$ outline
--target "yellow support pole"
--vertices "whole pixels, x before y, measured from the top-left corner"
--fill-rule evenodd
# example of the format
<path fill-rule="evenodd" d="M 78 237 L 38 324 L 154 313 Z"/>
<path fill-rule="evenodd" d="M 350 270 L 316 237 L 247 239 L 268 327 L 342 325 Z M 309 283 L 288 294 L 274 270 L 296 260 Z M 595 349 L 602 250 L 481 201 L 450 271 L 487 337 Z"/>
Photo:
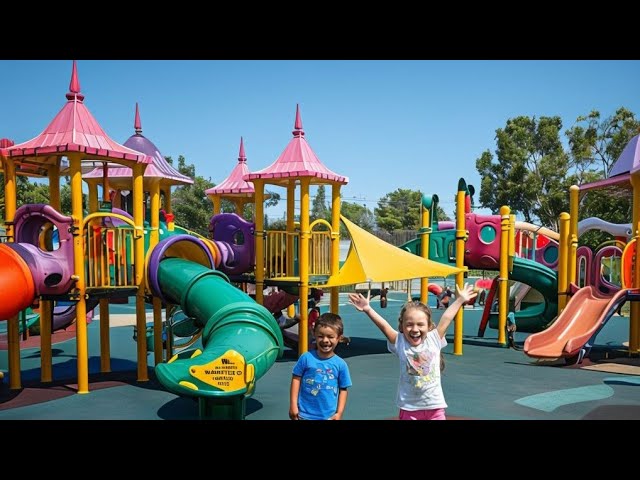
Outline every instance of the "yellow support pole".
<path fill-rule="evenodd" d="M 286 230 L 288 233 L 286 236 L 286 276 L 294 276 L 294 258 L 295 238 L 294 234 L 295 230 L 295 197 L 296 191 L 295 180 L 290 180 L 287 186 L 287 199 L 286 222 Z M 287 313 L 289 317 L 293 317 L 296 313 L 295 308 L 295 304 L 288 306 Z"/>
<path fill-rule="evenodd" d="M 464 269 L 464 255 L 465 241 L 467 234 L 465 226 L 465 198 L 467 189 L 465 180 L 461 179 L 459 181 L 456 199 L 456 267 Z M 456 314 L 454 328 L 454 355 L 463 355 L 463 330 L 464 308 L 460 308 Z M 456 283 L 459 288 L 463 288 L 464 282 L 464 271 L 460 271 L 456 276 Z"/>
<path fill-rule="evenodd" d="M 218 215 L 221 211 L 221 199 L 219 195 L 215 195 L 211 194 L 208 196 L 212 203 L 213 213 L 213 215 Z"/>
<path fill-rule="evenodd" d="M 421 257 L 427 259 L 429 258 L 429 246 L 431 227 L 431 222 L 430 211 L 432 207 L 433 198 L 427 195 L 423 195 L 421 203 L 421 228 L 419 234 L 421 237 Z M 429 280 L 427 276 L 420 279 L 420 301 L 426 305 L 428 302 L 428 288 Z"/>
<path fill-rule="evenodd" d="M 567 286 L 572 283 L 576 284 L 576 271 L 578 240 L 579 194 L 579 187 L 573 184 L 570 188 L 570 220 L 568 260 L 567 277 Z"/>
<path fill-rule="evenodd" d="M 92 213 L 97 212 L 99 207 L 98 194 L 97 184 L 91 181 L 88 185 L 88 192 L 89 212 Z"/>
<path fill-rule="evenodd" d="M 299 291 L 300 321 L 298 327 L 299 332 L 298 355 L 300 356 L 308 350 L 308 307 L 309 275 L 309 250 L 310 228 L 309 196 L 310 178 L 305 177 L 300 179 L 300 217 L 299 264 L 300 282 Z"/>
<path fill-rule="evenodd" d="M 59 159 L 55 165 L 48 168 L 49 187 L 50 205 L 59 212 L 61 207 L 60 198 L 60 186 Z"/>
<path fill-rule="evenodd" d="M 331 262 L 330 275 L 332 276 L 337 275 L 339 271 L 340 251 L 340 223 L 341 201 L 340 192 L 341 188 L 340 184 L 336 183 L 332 185 L 332 205 L 331 216 L 332 220 L 331 247 Z M 330 306 L 330 311 L 337 314 L 339 313 L 339 291 L 338 287 L 331 287 Z"/>
<path fill-rule="evenodd" d="M 636 171 L 631 174 L 631 182 L 633 190 L 633 216 L 632 220 L 633 224 L 633 232 L 634 236 L 637 240 L 636 245 L 636 252 L 634 260 L 634 266 L 632 284 L 633 288 L 640 288 L 640 262 L 639 258 L 640 248 L 638 245 L 640 232 L 640 171 Z M 640 302 L 631 302 L 629 329 L 629 352 L 636 354 L 640 352 Z"/>
<path fill-rule="evenodd" d="M 502 346 L 506 346 L 506 322 L 508 306 L 508 276 L 509 254 L 510 213 L 510 209 L 507 205 L 500 208 L 501 222 L 501 241 L 500 245 L 499 274 L 499 311 L 498 334 L 498 344 Z"/>
<path fill-rule="evenodd" d="M 253 180 L 255 192 L 255 252 L 256 258 L 255 257 L 256 302 L 263 305 L 264 275 L 264 250 L 265 244 L 264 233 L 264 182 L 260 179 Z"/>
<path fill-rule="evenodd" d="M 567 212 L 562 212 L 559 217 L 559 247 L 558 270 L 558 315 L 560 314 L 567 304 L 568 280 L 568 263 L 569 247 L 570 216 Z"/>
<path fill-rule="evenodd" d="M 21 389 L 20 352 L 19 317 L 16 315 L 7 320 L 8 362 L 8 370 L 10 378 L 9 385 L 9 389 L 14 390 Z M 15 217 L 17 203 L 16 176 L 15 164 L 12 158 L 6 157 L 4 159 L 5 201 L 5 214 L 6 232 L 9 242 L 15 242 L 15 232 L 13 224 Z"/>
<path fill-rule="evenodd" d="M 152 250 L 159 242 L 160 235 L 159 230 L 160 198 L 160 179 L 154 179 L 149 183 L 151 206 L 150 204 L 151 215 L 150 223 L 151 229 L 149 243 L 149 250 Z M 163 361 L 162 327 L 162 303 L 159 298 L 153 297 L 152 303 L 153 309 L 154 353 L 154 365 L 157 365 Z M 146 284 L 144 288 L 149 288 Z"/>
<path fill-rule="evenodd" d="M 74 292 L 78 297 L 76 305 L 76 335 L 78 390 L 79 395 L 89 393 L 88 380 L 88 339 L 86 317 L 86 296 L 83 234 L 82 227 L 83 220 L 82 187 L 81 155 L 73 154 L 68 156 L 71 181 L 71 192 L 72 214 L 74 225 L 74 274 L 77 279 Z"/>
<path fill-rule="evenodd" d="M 135 227 L 134 245 L 135 273 L 135 283 L 138 288 L 136 296 L 136 326 L 138 334 L 137 337 L 137 380 L 141 382 L 148 381 L 147 349 L 146 344 L 146 317 L 144 283 L 144 239 L 143 230 L 144 204 L 143 175 L 146 165 L 142 164 L 134 164 L 133 169 L 133 216 Z"/>

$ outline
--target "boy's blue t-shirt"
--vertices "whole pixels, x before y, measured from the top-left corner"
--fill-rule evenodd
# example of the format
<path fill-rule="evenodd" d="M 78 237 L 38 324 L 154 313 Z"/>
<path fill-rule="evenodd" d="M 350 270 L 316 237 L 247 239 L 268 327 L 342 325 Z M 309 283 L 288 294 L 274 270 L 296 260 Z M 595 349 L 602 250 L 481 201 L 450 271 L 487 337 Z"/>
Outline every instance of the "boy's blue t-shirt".
<path fill-rule="evenodd" d="M 339 392 L 340 388 L 349 388 L 352 384 L 348 366 L 342 358 L 336 355 L 326 359 L 319 358 L 316 350 L 310 350 L 300 357 L 293 369 L 293 375 L 301 377 L 298 401 L 299 414 L 301 418 L 311 420 L 326 420 L 335 414 L 337 409 Z"/>

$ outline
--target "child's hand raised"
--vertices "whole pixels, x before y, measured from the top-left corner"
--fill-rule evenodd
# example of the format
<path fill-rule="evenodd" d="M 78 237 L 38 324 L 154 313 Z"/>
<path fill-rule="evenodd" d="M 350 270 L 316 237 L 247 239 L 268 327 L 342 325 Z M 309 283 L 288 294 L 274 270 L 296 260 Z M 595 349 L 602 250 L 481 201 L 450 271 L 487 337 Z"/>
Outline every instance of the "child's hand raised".
<path fill-rule="evenodd" d="M 477 296 L 477 291 L 475 291 L 474 287 L 465 282 L 463 289 L 460 289 L 456 283 L 456 296 L 462 299 L 464 303 L 466 303 Z"/>
<path fill-rule="evenodd" d="M 368 292 L 366 299 L 362 294 L 358 293 L 348 293 L 349 302 L 359 311 L 363 311 L 369 305 L 370 301 L 370 292 Z"/>

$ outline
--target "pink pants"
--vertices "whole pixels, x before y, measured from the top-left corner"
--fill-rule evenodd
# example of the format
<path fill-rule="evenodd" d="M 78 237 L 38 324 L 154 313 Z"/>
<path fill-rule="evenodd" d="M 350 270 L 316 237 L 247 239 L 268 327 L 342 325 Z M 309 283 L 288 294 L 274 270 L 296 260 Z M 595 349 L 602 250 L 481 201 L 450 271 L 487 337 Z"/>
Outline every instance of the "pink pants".
<path fill-rule="evenodd" d="M 439 409 L 421 410 L 413 411 L 409 411 L 400 409 L 399 420 L 446 420 L 445 413 L 445 409 L 441 408 Z"/>

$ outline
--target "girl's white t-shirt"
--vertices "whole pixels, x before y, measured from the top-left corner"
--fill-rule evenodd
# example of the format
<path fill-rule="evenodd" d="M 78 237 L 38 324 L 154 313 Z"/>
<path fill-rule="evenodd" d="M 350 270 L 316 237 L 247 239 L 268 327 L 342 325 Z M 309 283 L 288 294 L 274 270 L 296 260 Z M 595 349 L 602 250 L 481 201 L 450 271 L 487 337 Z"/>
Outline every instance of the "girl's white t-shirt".
<path fill-rule="evenodd" d="M 416 347 L 410 346 L 402 333 L 398 332 L 395 345 L 387 341 L 388 350 L 398 356 L 399 360 L 400 373 L 396 401 L 399 408 L 409 411 L 447 408 L 441 384 L 440 357 L 440 349 L 447 345 L 446 338 L 440 338 L 437 329 L 432 329 L 427 335 L 424 341 Z"/>

